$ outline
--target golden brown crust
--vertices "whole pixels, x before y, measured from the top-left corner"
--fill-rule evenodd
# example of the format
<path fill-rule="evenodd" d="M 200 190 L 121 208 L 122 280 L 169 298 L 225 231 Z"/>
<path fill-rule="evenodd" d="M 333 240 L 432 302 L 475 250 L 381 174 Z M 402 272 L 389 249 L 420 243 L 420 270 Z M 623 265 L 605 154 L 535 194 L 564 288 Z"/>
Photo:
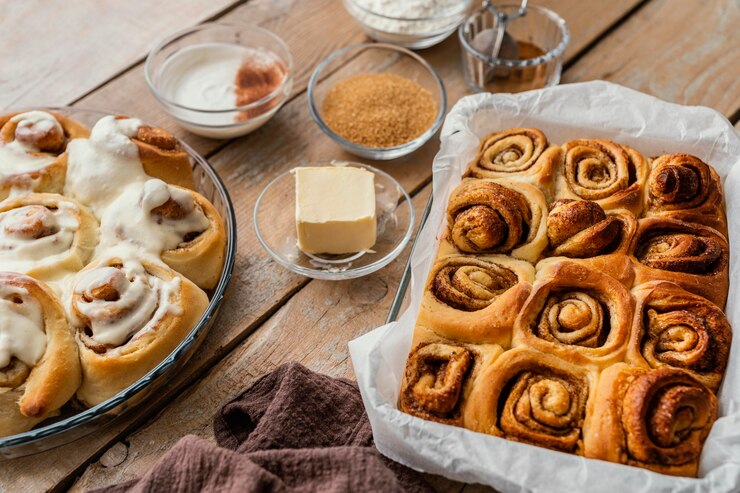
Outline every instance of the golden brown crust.
<path fill-rule="evenodd" d="M 582 454 L 581 430 L 586 416 L 587 402 L 594 386 L 596 373 L 569 363 L 555 356 L 520 347 L 505 352 L 477 378 L 466 405 L 464 415 L 464 424 L 467 429 L 566 452 Z"/>
<path fill-rule="evenodd" d="M 491 344 L 463 344 L 440 338 L 435 334 L 422 326 L 417 326 L 411 351 L 407 361 L 399 399 L 399 409 L 404 412 L 428 420 L 461 426 L 463 412 L 467 398 L 478 375 L 494 361 L 503 351 L 499 346 Z"/>
<path fill-rule="evenodd" d="M 89 128 L 77 121 L 55 112 L 45 112 L 52 115 L 59 123 L 63 132 L 62 136 L 52 129 L 40 128 L 18 128 L 18 122 L 10 120 L 23 112 L 15 112 L 0 116 L 0 145 L 8 144 L 19 138 L 24 143 L 36 146 L 40 150 L 30 154 L 42 157 L 50 157 L 54 158 L 52 162 L 40 169 L 31 169 L 26 172 L 10 174 L 3 173 L 0 168 L 0 200 L 5 199 L 14 187 L 18 187 L 38 192 L 61 193 L 64 186 L 67 164 L 67 158 L 66 147 L 69 141 L 76 138 L 87 138 L 90 134 Z"/>
<path fill-rule="evenodd" d="M 468 253 L 485 254 L 496 253 L 509 254 L 513 257 L 533 263 L 537 261 L 547 244 L 546 227 L 547 208 L 545 199 L 541 191 L 532 185 L 514 180 L 492 180 L 466 179 L 452 192 L 447 209 L 448 233 L 440 248 L 439 256 L 454 253 Z"/>
<path fill-rule="evenodd" d="M 62 306 L 50 288 L 43 283 L 27 276 L 13 273 L 0 273 L 0 283 L 21 288 L 27 293 L 22 296 L 31 296 L 38 301 L 42 309 L 43 327 L 46 334 L 46 347 L 42 357 L 33 368 L 23 368 L 15 361 L 10 362 L 15 369 L 8 368 L 0 369 L 4 380 L 0 389 L 0 436 L 7 436 L 26 431 L 45 419 L 55 415 L 58 411 L 74 394 L 80 383 L 80 364 L 76 345 Z M 14 385 L 10 387 L 11 377 Z"/>
<path fill-rule="evenodd" d="M 639 217 L 643 208 L 642 195 L 644 186 L 648 173 L 648 164 L 646 159 L 634 149 L 605 139 L 579 139 L 568 142 L 562 146 L 564 154 L 562 168 L 556 180 L 555 189 L 555 199 L 576 199 L 596 201 L 604 210 L 625 209 Z"/>
<path fill-rule="evenodd" d="M 506 178 L 519 179 L 534 184 L 547 193 L 551 187 L 555 169 L 560 163 L 562 152 L 559 147 L 550 146 L 546 137 L 540 130 L 532 128 L 514 128 L 503 131 L 491 133 L 481 140 L 478 153 L 468 166 L 465 176 L 476 178 Z"/>
<path fill-rule="evenodd" d="M 671 367 L 684 369 L 710 389 L 717 392 L 726 367 L 732 338 L 731 327 L 725 315 L 719 307 L 700 296 L 688 292 L 673 283 L 661 281 L 655 281 L 634 287 L 632 292 L 636 300 L 636 308 L 627 362 L 635 365 L 654 368 Z"/>
<path fill-rule="evenodd" d="M 716 229 L 727 237 L 727 224 L 723 202 L 722 186 L 719 176 L 715 170 L 695 156 L 687 154 L 666 154 L 651 160 L 651 171 L 648 179 L 646 193 L 646 216 L 670 217 L 679 220 L 701 224 Z"/>
<path fill-rule="evenodd" d="M 463 341 L 479 343 L 495 343 L 509 348 L 514 319 L 529 294 L 535 271 L 530 264 L 503 256 L 476 256 L 451 255 L 438 258 L 433 267 L 427 280 L 418 322 L 432 329 L 442 336 Z"/>
<path fill-rule="evenodd" d="M 169 291 L 167 300 L 174 308 L 166 311 L 154 325 L 152 330 L 141 330 L 122 345 L 113 347 L 97 343 L 85 332 L 84 319 L 75 305 L 85 301 L 81 298 L 88 295 L 77 290 L 73 293 L 71 310 L 75 311 L 82 324 L 77 327 L 77 342 L 80 352 L 83 376 L 82 383 L 77 393 L 77 398 L 86 405 L 91 406 L 101 403 L 132 384 L 156 366 L 180 344 L 195 325 L 207 307 L 208 301 L 206 294 L 193 283 L 168 269 L 145 261 L 141 261 L 147 276 L 169 281 L 179 277 L 179 289 Z M 111 266 L 121 268 L 127 262 L 120 259 L 112 258 L 94 262 L 81 271 L 81 275 L 94 269 Z M 110 313 L 111 317 L 126 317 L 127 313 Z M 106 298 L 106 292 L 96 293 L 102 299 Z"/>
<path fill-rule="evenodd" d="M 226 235 L 223 220 L 212 204 L 197 192 L 189 191 L 193 198 L 196 205 L 205 214 L 209 224 L 205 231 L 201 232 L 193 238 L 183 242 L 174 249 L 164 251 L 161 255 L 162 260 L 170 267 L 185 276 L 202 289 L 213 289 L 220 279 L 225 257 Z"/>
<path fill-rule="evenodd" d="M 582 365 L 592 365 L 602 368 L 624 359 L 630 335 L 634 304 L 629 292 L 614 278 L 601 272 L 590 269 L 577 262 L 563 260 L 538 273 L 532 292 L 515 323 L 513 339 L 514 346 L 526 346 L 542 352 L 554 354 L 571 363 Z"/>
<path fill-rule="evenodd" d="M 720 307 L 724 308 L 729 285 L 729 246 L 725 237 L 720 233 L 712 228 L 663 217 L 653 217 L 639 220 L 638 228 L 630 248 L 631 258 L 635 267 L 635 285 L 655 280 L 664 280 L 673 282 L 687 290 L 705 297 Z"/>
<path fill-rule="evenodd" d="M 146 174 L 153 177 L 161 179 L 167 183 L 190 189 L 195 191 L 195 182 L 192 168 L 188 154 L 173 135 L 163 129 L 144 125 L 139 128 L 136 135 L 131 140 L 138 146 L 139 156 Z"/>
<path fill-rule="evenodd" d="M 685 371 L 671 368 L 647 369 L 632 367 L 622 363 L 610 367 L 601 374 L 593 411 L 584 430 L 585 456 L 645 468 L 661 473 L 680 476 L 696 476 L 703 444 L 717 416 L 717 400 L 713 393 Z"/>
<path fill-rule="evenodd" d="M 569 258 L 583 265 L 606 273 L 617 279 L 627 287 L 631 287 L 634 277 L 634 269 L 627 255 L 633 237 L 637 229 L 637 220 L 631 212 L 623 209 L 612 210 L 606 213 L 596 202 L 566 199 L 562 199 L 553 203 L 547 222 L 548 228 L 549 247 L 545 254 L 546 258 L 537 264 L 538 271 L 564 258 Z"/>

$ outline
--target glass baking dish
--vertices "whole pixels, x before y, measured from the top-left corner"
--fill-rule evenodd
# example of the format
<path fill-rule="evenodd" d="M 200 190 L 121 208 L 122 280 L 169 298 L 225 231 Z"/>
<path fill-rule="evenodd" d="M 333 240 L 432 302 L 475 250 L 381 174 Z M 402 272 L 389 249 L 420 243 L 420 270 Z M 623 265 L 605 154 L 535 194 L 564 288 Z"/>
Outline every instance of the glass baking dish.
<path fill-rule="evenodd" d="M 220 178 L 208 162 L 185 143 L 179 141 L 189 156 L 194 173 L 197 191 L 211 202 L 224 219 L 227 238 L 224 264 L 219 282 L 215 288 L 208 292 L 210 302 L 198 322 L 183 341 L 159 364 L 139 380 L 110 399 L 94 407 L 81 411 L 73 409 L 69 403 L 63 407 L 60 415 L 46 420 L 30 431 L 6 437 L 0 437 L 0 460 L 12 459 L 45 451 L 66 444 L 100 430 L 128 414 L 131 410 L 142 406 L 153 392 L 160 388 L 186 363 L 203 340 L 215 320 L 234 267 L 236 251 L 236 221 L 234 209 L 229 194 Z M 112 113 L 67 107 L 39 109 L 54 111 L 79 121 L 91 127 L 102 117 Z"/>

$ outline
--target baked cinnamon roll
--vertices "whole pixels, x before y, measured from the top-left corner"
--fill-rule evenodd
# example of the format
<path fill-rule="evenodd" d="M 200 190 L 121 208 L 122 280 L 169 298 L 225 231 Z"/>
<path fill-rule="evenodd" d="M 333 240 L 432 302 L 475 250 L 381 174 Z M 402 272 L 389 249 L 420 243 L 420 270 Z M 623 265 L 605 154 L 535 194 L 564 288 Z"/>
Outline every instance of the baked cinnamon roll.
<path fill-rule="evenodd" d="M 514 348 L 501 355 L 488 367 L 478 377 L 467 401 L 464 414 L 464 426 L 472 430 L 565 452 L 583 454 L 582 429 L 586 416 L 587 402 L 595 384 L 596 373 L 579 366 L 571 364 L 553 355 L 537 352 L 524 348 Z"/>
<path fill-rule="evenodd" d="M 546 225 L 547 207 L 545 199 L 541 191 L 530 184 L 511 180 L 488 180 L 466 179 L 452 192 L 447 209 L 448 232 L 447 236 L 440 246 L 439 256 L 454 253 L 488 254 L 493 253 L 509 254 L 515 258 L 535 263 L 547 245 Z"/>
<path fill-rule="evenodd" d="M 442 336 L 463 341 L 479 343 L 495 343 L 509 348 L 514 319 L 528 296 L 534 276 L 534 269 L 529 263 L 498 255 L 482 256 L 451 255 L 438 258 L 431 270 L 422 300 L 418 323 L 432 329 Z"/>
<path fill-rule="evenodd" d="M 646 205 L 646 216 L 669 217 L 687 222 L 694 222 L 716 229 L 726 236 L 727 226 L 724 207 L 721 181 L 716 171 L 697 157 L 687 154 L 665 154 L 651 161 L 651 171 L 647 182 Z"/>
<path fill-rule="evenodd" d="M 627 350 L 634 310 L 634 303 L 628 290 L 615 279 L 608 275 L 571 261 L 560 261 L 538 274 L 532 292 L 515 323 L 513 338 L 514 346 L 524 345 L 545 353 L 554 354 L 569 362 L 581 365 L 594 365 L 602 368 L 616 362 L 623 361 Z"/>
<path fill-rule="evenodd" d="M 67 164 L 66 147 L 71 139 L 87 137 L 90 130 L 80 123 L 56 113 L 41 111 L 28 111 L 30 112 L 8 114 L 0 117 L 0 200 L 5 199 L 13 189 L 27 191 L 50 192 L 59 193 L 63 189 Z"/>
<path fill-rule="evenodd" d="M 194 190 L 195 184 L 190 158 L 175 136 L 163 129 L 145 125 L 141 125 L 131 139 L 138 149 L 139 154 L 145 173 L 150 176 L 164 181 L 170 184 Z"/>
<path fill-rule="evenodd" d="M 556 178 L 554 199 L 577 199 L 595 201 L 605 210 L 620 209 L 628 210 L 637 216 L 641 214 L 643 206 L 642 199 L 642 192 L 649 170 L 647 160 L 636 150 L 605 139 L 577 139 L 563 145 L 563 168 Z"/>
<path fill-rule="evenodd" d="M 134 184 L 141 185 L 153 176 L 174 185 L 194 189 L 194 179 L 188 155 L 173 136 L 165 131 L 146 126 L 138 119 L 123 117 L 106 116 L 100 119 L 93 128 L 89 139 L 80 139 L 70 142 L 68 149 L 68 167 L 64 191 L 66 195 L 72 197 L 89 206 L 99 215 L 128 186 Z"/>
<path fill-rule="evenodd" d="M 72 326 L 76 329 L 83 374 L 82 383 L 76 397 L 86 405 L 92 406 L 107 400 L 139 379 L 156 366 L 180 344 L 201 317 L 208 303 L 206 294 L 192 283 L 166 268 L 144 260 L 112 258 L 97 261 L 89 265 L 75 277 L 68 309 Z"/>
<path fill-rule="evenodd" d="M 141 186 L 131 187 L 125 191 L 107 208 L 101 219 L 102 246 L 113 246 L 122 242 L 130 242 L 147 251 L 160 256 L 166 264 L 204 289 L 213 289 L 219 280 L 224 261 L 226 235 L 222 219 L 212 204 L 198 193 L 173 185 L 169 185 L 158 179 L 150 179 Z"/>
<path fill-rule="evenodd" d="M 25 273 L 38 278 L 49 279 L 62 276 L 66 273 L 76 272 L 85 266 L 92 254 L 98 241 L 97 220 L 86 208 L 74 200 L 55 194 L 33 194 L 20 197 L 7 199 L 0 206 L 0 249 L 4 253 L 0 258 L 0 270 Z"/>
<path fill-rule="evenodd" d="M 475 380 L 481 372 L 491 364 L 503 351 L 499 346 L 490 344 L 476 345 L 468 345 L 441 339 L 422 327 L 417 327 L 411 352 L 407 361 L 399 397 L 399 410 L 424 419 L 462 427 L 462 416 L 465 404 Z"/>
<path fill-rule="evenodd" d="M 680 476 L 696 476 L 703 444 L 717 416 L 717 400 L 713 393 L 687 372 L 672 368 L 646 369 L 634 367 L 621 363 L 604 370 L 600 377 L 593 411 L 584 432 L 585 456 L 645 468 L 664 474 Z"/>
<path fill-rule="evenodd" d="M 635 270 L 635 285 L 654 280 L 665 280 L 673 282 L 687 290 L 705 297 L 720 307 L 724 308 L 728 290 L 729 246 L 725 237 L 712 228 L 663 217 L 640 219 L 637 232 L 630 249 Z"/>
<path fill-rule="evenodd" d="M 578 260 L 585 265 L 608 274 L 630 287 L 634 277 L 634 270 L 627 256 L 632 238 L 637 228 L 637 220 L 633 214 L 626 210 L 612 210 L 607 215 L 597 202 L 580 200 L 563 199 L 553 202 L 547 221 L 547 230 L 549 245 L 546 254 L 548 258 L 538 263 L 538 270 L 565 257 Z"/>
<path fill-rule="evenodd" d="M 45 419 L 57 414 L 59 409 L 73 396 L 80 383 L 80 364 L 72 330 L 69 326 L 62 307 L 52 290 L 43 283 L 25 275 L 4 272 L 0 274 L 0 436 L 8 436 L 26 431 Z"/>
<path fill-rule="evenodd" d="M 732 329 L 725 315 L 719 307 L 700 296 L 687 292 L 671 282 L 655 281 L 637 286 L 633 291 L 637 303 L 627 361 L 635 365 L 654 368 L 669 367 L 684 369 L 711 390 L 717 391 L 725 371 L 732 339 Z"/>
<path fill-rule="evenodd" d="M 478 153 L 475 158 L 468 166 L 465 176 L 477 178 L 509 178 L 520 179 L 536 185 L 544 190 L 549 190 L 552 183 L 555 169 L 560 162 L 562 155 L 561 149 L 556 146 L 550 146 L 544 133 L 537 129 L 529 128 L 513 128 L 503 131 L 491 133 L 481 141 Z"/>

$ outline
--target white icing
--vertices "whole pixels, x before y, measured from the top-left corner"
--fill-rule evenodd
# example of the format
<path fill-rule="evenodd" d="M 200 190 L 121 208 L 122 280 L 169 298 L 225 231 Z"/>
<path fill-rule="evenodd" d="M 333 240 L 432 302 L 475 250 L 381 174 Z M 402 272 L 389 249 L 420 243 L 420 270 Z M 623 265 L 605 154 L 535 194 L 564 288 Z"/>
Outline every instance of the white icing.
<path fill-rule="evenodd" d="M 109 205 L 101 217 L 101 247 L 104 248 L 128 241 L 148 252 L 156 254 L 175 248 L 182 243 L 186 233 L 205 231 L 209 225 L 209 220 L 188 191 L 175 188 L 158 179 L 150 179 L 142 185 L 137 184 L 127 187 L 116 200 Z M 166 203 L 169 199 L 173 199 L 189 214 L 179 219 L 170 219 L 152 213 L 153 209 Z"/>
<path fill-rule="evenodd" d="M 179 308 L 170 301 L 170 297 L 175 297 L 179 294 L 181 281 L 179 276 L 167 281 L 148 274 L 142 264 L 135 260 L 125 260 L 121 268 L 104 266 L 82 272 L 77 276 L 74 288 L 75 298 L 75 309 L 90 321 L 88 326 L 92 334 L 91 339 L 98 343 L 113 346 L 120 346 L 137 335 L 153 329 L 167 313 L 179 313 Z M 91 295 L 91 291 L 107 283 L 116 289 L 119 297 L 114 300 L 94 299 Z M 84 326 L 85 322 L 74 317 L 78 326 Z M 86 293 L 89 301 L 82 297 Z"/>
<path fill-rule="evenodd" d="M 100 119 L 93 128 L 89 139 L 74 139 L 67 145 L 68 161 L 65 189 L 65 195 L 73 197 L 89 206 L 99 215 L 106 204 L 111 202 L 127 185 L 134 183 L 142 183 L 148 179 L 139 158 L 137 146 L 129 138 L 135 136 L 142 123 L 139 119 L 117 119 L 111 115 Z"/>
<path fill-rule="evenodd" d="M 9 176 L 41 170 L 56 160 L 56 155 L 40 153 L 38 148 L 31 143 L 14 139 L 7 143 L 0 141 L 0 172 L 5 176 Z M 63 130 L 60 124 L 53 115 L 40 111 L 32 111 L 16 115 L 9 120 L 18 123 L 17 128 L 34 126 L 41 131 L 57 128 L 63 134 Z"/>
<path fill-rule="evenodd" d="M 34 367 L 44 354 L 46 347 L 46 336 L 44 330 L 43 314 L 41 304 L 23 288 L 8 284 L 0 284 L 0 368 L 6 367 L 10 362 L 13 356 L 30 367 Z"/>
<path fill-rule="evenodd" d="M 52 210 L 42 205 L 29 205 L 16 208 L 0 214 L 0 271 L 6 271 L 26 273 L 30 268 L 51 264 L 67 256 L 73 244 L 75 234 L 79 227 L 78 208 L 73 204 L 59 200 L 56 210 Z M 40 226 L 44 231 L 38 236 L 23 230 L 24 226 Z"/>

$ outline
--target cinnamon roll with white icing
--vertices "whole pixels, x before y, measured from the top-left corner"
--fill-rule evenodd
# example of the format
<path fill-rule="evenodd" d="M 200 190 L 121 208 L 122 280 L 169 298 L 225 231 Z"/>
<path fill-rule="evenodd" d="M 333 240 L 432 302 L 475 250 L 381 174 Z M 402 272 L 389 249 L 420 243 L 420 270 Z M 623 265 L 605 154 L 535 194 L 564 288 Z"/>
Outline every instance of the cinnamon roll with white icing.
<path fill-rule="evenodd" d="M 93 406 L 110 398 L 136 381 L 156 366 L 180 344 L 201 317 L 208 303 L 207 295 L 191 282 L 168 269 L 151 262 L 131 259 L 109 258 L 92 263 L 75 277 L 68 307 L 72 325 L 76 328 L 82 366 L 83 378 L 76 397 L 86 405 Z"/>
<path fill-rule="evenodd" d="M 74 200 L 55 194 L 32 194 L 25 196 L 6 200 L 0 206 L 0 250 L 4 253 L 0 258 L 0 270 L 24 273 L 43 279 L 54 279 L 83 268 L 91 257 L 98 240 L 97 220 L 86 208 Z"/>
<path fill-rule="evenodd" d="M 101 219 L 101 243 L 104 247 L 113 246 L 122 242 L 129 242 L 146 251 L 159 256 L 168 265 L 204 289 L 211 289 L 218 283 L 223 264 L 226 235 L 222 219 L 212 204 L 201 195 L 193 191 L 166 183 L 157 179 L 150 179 L 141 186 L 129 187 L 106 210 Z"/>
<path fill-rule="evenodd" d="M 0 117 L 0 199 L 6 198 L 12 190 L 51 192 L 57 193 L 63 190 L 67 163 L 66 146 L 71 139 L 88 137 L 89 129 L 80 123 L 55 113 L 40 111 L 28 111 L 30 112 L 8 114 Z"/>
<path fill-rule="evenodd" d="M 25 275 L 4 272 L 0 274 L 0 436 L 14 435 L 28 430 L 43 420 L 54 415 L 74 394 L 80 382 L 80 364 L 73 334 L 60 303 L 50 288 L 43 283 Z"/>

